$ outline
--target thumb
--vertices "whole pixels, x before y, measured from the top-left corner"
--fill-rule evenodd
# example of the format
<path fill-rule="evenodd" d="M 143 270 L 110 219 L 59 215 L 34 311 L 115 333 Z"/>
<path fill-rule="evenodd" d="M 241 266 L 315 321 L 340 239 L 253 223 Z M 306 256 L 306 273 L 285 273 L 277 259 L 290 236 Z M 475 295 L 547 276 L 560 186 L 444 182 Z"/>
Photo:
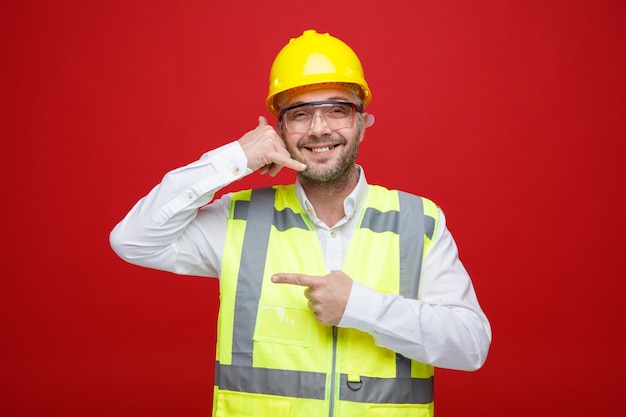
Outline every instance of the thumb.
<path fill-rule="evenodd" d="M 267 126 L 268 124 L 268 123 L 267 119 L 263 116 L 259 116 L 258 120 L 259 124 L 259 126 Z"/>

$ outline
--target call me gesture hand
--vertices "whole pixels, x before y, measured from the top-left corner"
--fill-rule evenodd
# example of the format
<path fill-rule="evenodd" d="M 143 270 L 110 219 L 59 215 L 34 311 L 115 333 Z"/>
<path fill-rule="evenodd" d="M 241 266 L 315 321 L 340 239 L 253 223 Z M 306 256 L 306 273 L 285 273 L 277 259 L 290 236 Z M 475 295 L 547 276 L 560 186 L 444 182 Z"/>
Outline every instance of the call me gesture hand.
<path fill-rule="evenodd" d="M 285 167 L 298 171 L 302 171 L 306 169 L 306 165 L 291 158 L 283 141 L 273 127 L 269 125 L 265 117 L 260 116 L 258 121 L 259 123 L 255 129 L 242 136 L 239 140 L 240 145 L 248 161 L 248 168 L 254 171 L 258 170 L 262 174 L 268 173 L 273 177 L 278 174 L 281 169 Z"/>
<path fill-rule="evenodd" d="M 340 321 L 344 313 L 352 286 L 352 279 L 347 275 L 341 271 L 335 270 L 324 276 L 313 276 L 301 274 L 289 273 L 277 273 L 272 276 L 272 282 L 282 284 L 289 284 L 307 287 L 304 293 L 306 298 L 309 300 L 308 304 L 309 308 L 313 311 L 317 320 L 321 323 L 327 325 L 337 325 Z"/>

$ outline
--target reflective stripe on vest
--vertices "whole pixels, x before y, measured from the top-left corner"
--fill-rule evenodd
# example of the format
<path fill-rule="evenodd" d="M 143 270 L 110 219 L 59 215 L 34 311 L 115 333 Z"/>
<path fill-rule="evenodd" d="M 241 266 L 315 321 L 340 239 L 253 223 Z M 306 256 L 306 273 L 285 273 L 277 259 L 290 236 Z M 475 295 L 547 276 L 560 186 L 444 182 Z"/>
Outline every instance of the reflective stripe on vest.
<path fill-rule="evenodd" d="M 223 390 L 282 396 L 325 400 L 325 391 L 326 375 L 322 373 L 266 369 L 249 366 L 222 365 L 217 362 L 216 367 L 215 383 Z M 381 404 L 425 404 L 433 401 L 433 378 L 415 379 L 408 377 L 400 379 L 360 377 L 363 384 L 371 389 L 350 390 L 346 374 L 340 376 L 340 400 Z M 274 382 L 280 380 L 280 385 Z"/>
<path fill-rule="evenodd" d="M 271 227 L 283 231 L 293 228 L 310 230 L 301 215 L 288 208 L 276 210 L 274 205 L 276 189 L 272 188 L 253 189 L 249 200 L 236 200 L 233 204 L 232 218 L 246 221 L 236 292 L 233 322 L 232 359 L 229 365 L 216 363 L 215 383 L 222 390 L 324 400 L 327 377 L 325 373 L 253 367 L 253 339 Z M 380 211 L 368 206 L 359 225 L 376 233 L 391 232 L 399 235 L 400 257 L 400 295 L 409 298 L 417 299 L 422 257 L 421 253 L 424 249 L 424 235 L 432 240 L 436 225 L 435 218 L 424 215 L 422 198 L 407 193 L 398 192 L 400 211 Z M 349 387 L 347 374 L 340 375 L 339 400 L 384 404 L 424 404 L 433 402 L 433 378 L 411 378 L 411 360 L 396 353 L 396 378 L 376 378 L 360 376 L 361 389 L 353 390 Z M 421 218 L 425 221 L 414 221 Z"/>

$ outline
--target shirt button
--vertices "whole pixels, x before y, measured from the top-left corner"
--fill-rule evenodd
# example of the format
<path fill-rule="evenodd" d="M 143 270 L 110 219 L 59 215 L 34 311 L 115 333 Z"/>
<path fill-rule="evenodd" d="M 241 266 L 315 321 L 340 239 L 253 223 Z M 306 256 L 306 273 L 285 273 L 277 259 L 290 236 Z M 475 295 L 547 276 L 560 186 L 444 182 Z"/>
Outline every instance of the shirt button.
<path fill-rule="evenodd" d="M 332 238 L 336 238 L 336 233 L 335 231 L 331 231 L 330 233 L 330 237 Z"/>
<path fill-rule="evenodd" d="M 237 176 L 240 174 L 240 169 L 237 167 L 233 169 L 233 173 L 236 177 Z"/>
<path fill-rule="evenodd" d="M 194 193 L 190 191 L 189 190 L 186 194 L 187 199 L 189 200 L 193 200 L 194 198 Z"/>

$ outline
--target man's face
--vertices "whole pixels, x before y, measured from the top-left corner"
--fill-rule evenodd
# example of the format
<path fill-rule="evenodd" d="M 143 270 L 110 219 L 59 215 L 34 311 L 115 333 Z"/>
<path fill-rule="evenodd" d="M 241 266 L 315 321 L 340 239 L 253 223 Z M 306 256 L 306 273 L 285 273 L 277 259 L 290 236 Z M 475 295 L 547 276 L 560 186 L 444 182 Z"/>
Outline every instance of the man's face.
<path fill-rule="evenodd" d="M 334 128 L 330 115 L 325 117 L 330 123 L 325 123 L 323 114 L 332 111 L 331 107 L 316 106 L 307 108 L 303 107 L 298 109 L 313 110 L 313 118 L 304 130 L 296 133 L 286 125 L 287 115 L 283 117 L 282 126 L 283 138 L 287 148 L 293 158 L 306 164 L 308 169 L 298 174 L 304 179 L 315 182 L 335 182 L 345 178 L 354 172 L 354 167 L 359 145 L 363 138 L 363 127 L 357 114 L 353 114 L 353 121 L 349 127 Z M 288 108 L 295 105 L 306 103 L 332 101 L 354 103 L 354 97 L 348 90 L 341 88 L 326 88 L 322 89 L 305 90 L 290 97 L 282 108 Z"/>

